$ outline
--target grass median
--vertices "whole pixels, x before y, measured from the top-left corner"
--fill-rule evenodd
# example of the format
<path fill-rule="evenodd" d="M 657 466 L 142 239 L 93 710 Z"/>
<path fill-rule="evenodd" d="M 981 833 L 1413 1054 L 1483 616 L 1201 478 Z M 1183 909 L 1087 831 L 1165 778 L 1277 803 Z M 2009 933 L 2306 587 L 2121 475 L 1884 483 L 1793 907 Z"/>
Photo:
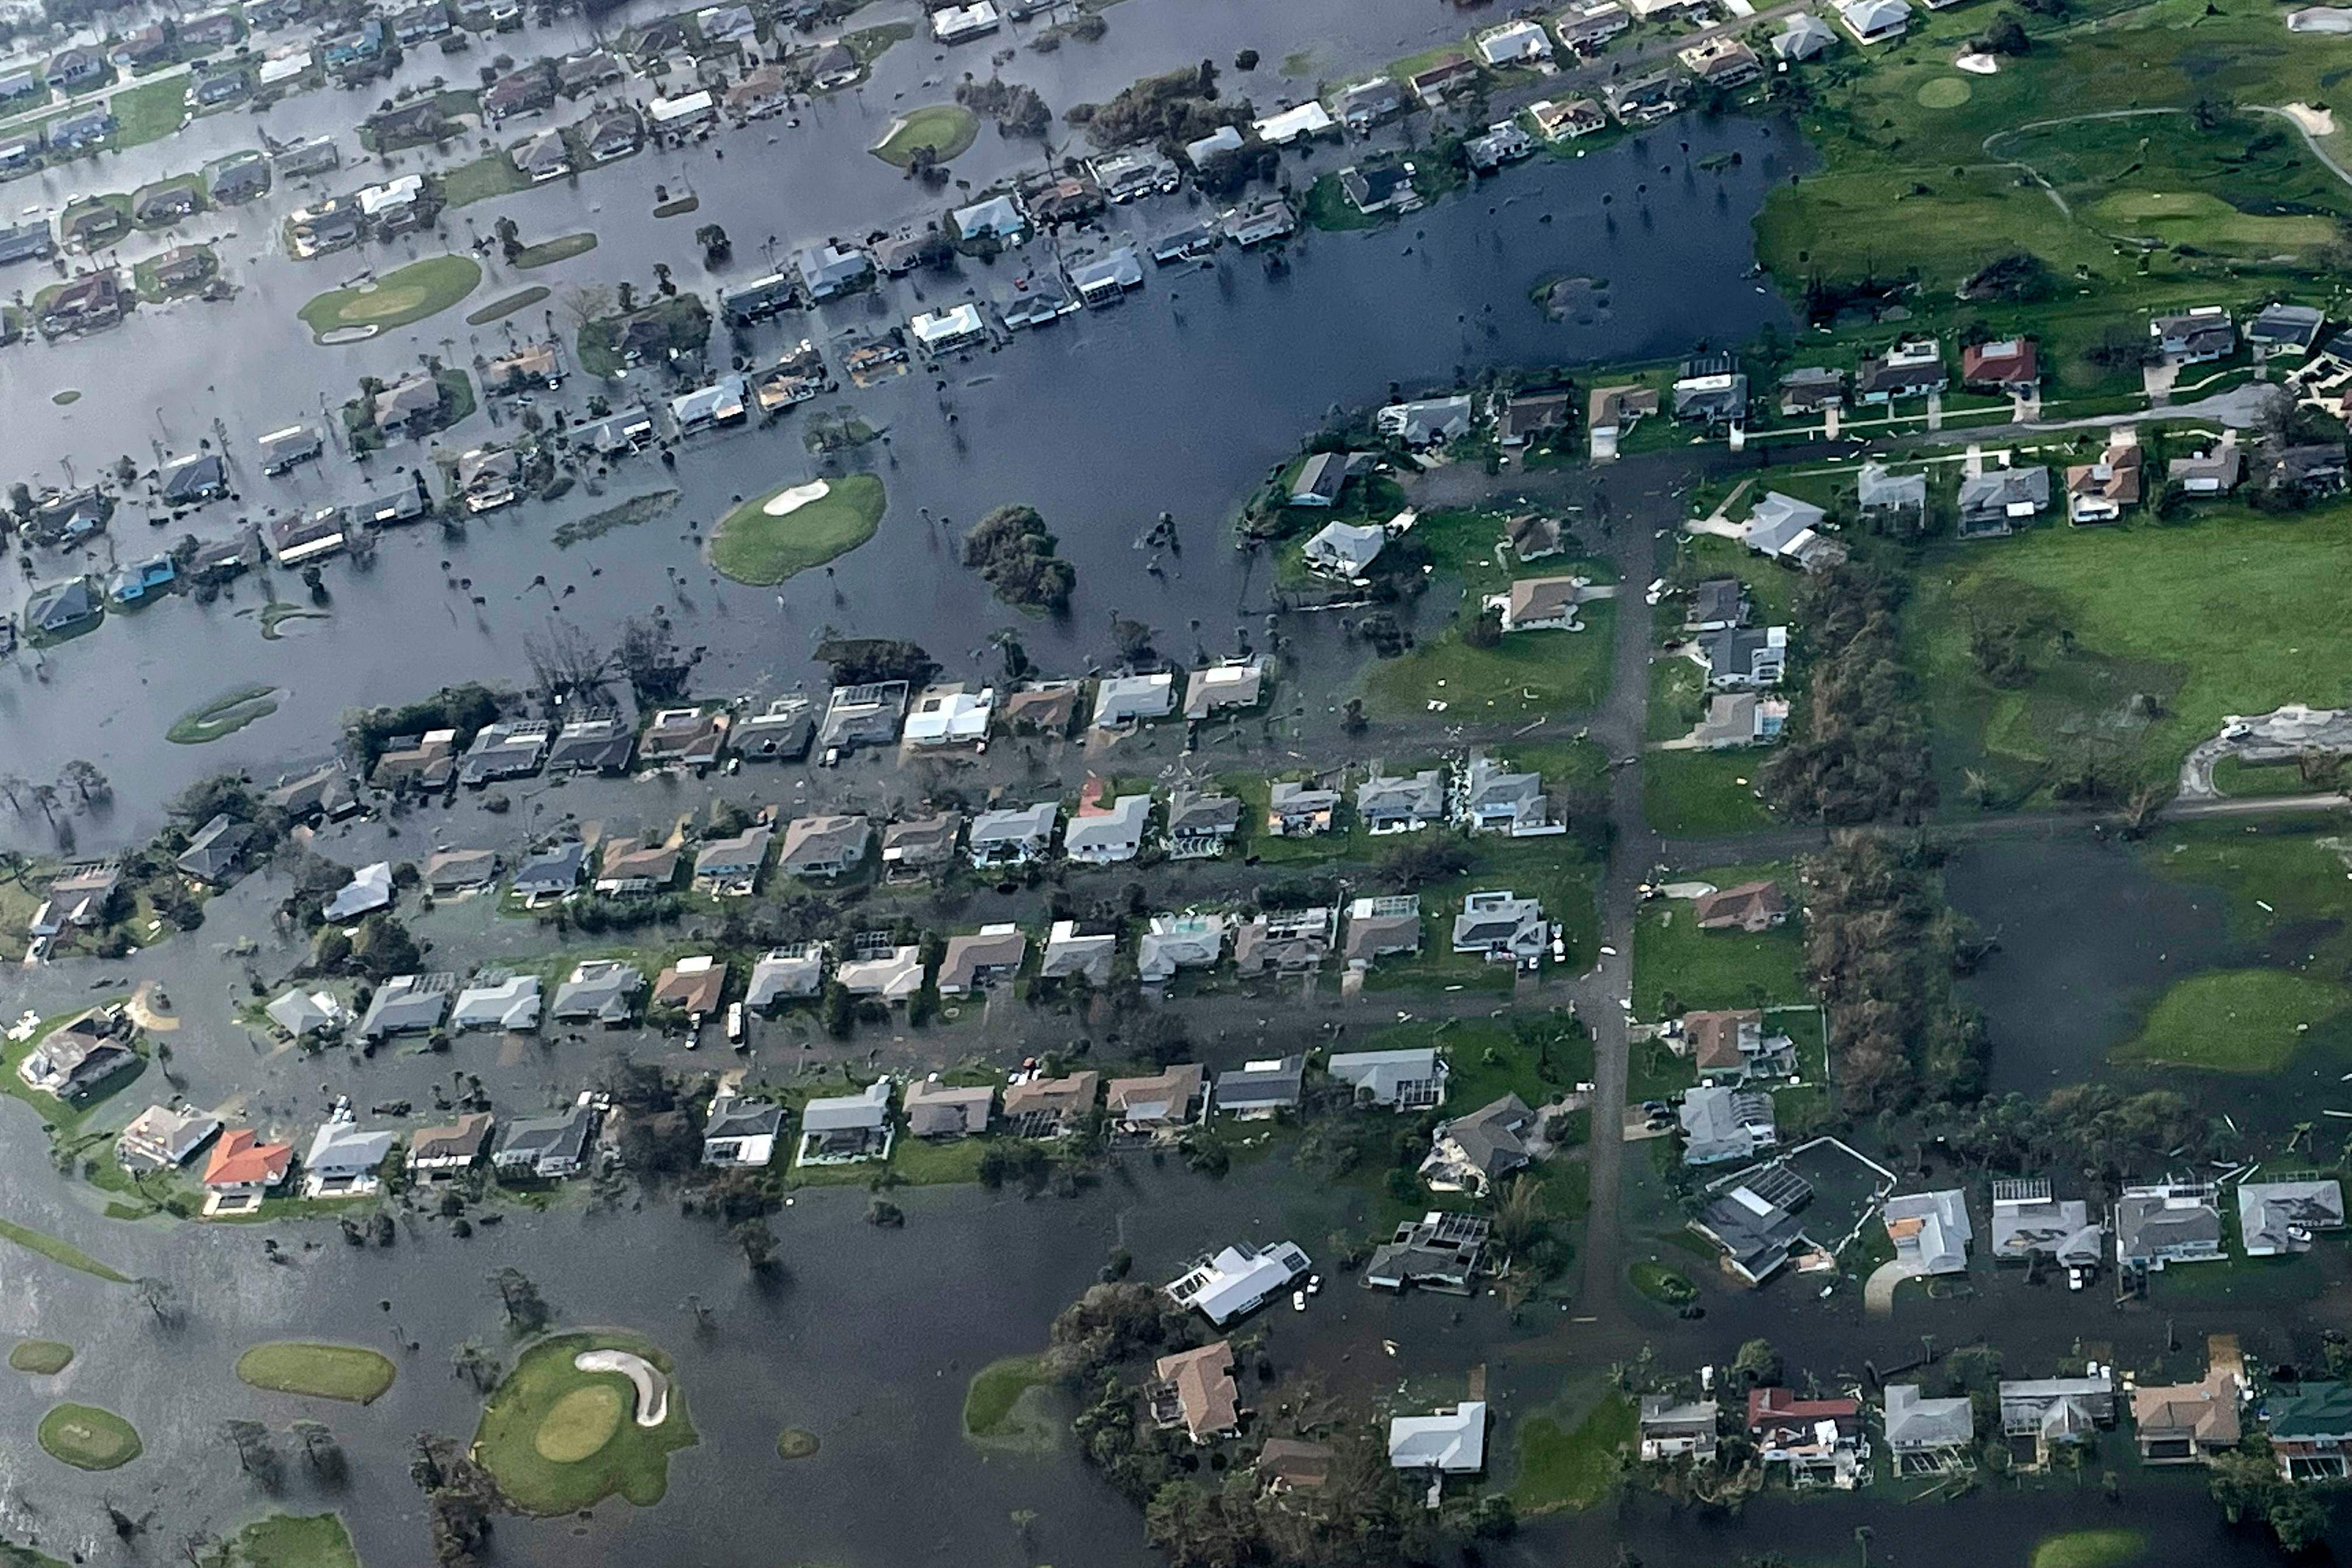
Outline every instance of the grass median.
<path fill-rule="evenodd" d="M 887 507 L 883 480 L 872 475 L 857 474 L 832 479 L 782 486 L 740 503 L 720 520 L 711 537 L 710 558 L 719 572 L 738 583 L 773 586 L 861 545 L 873 536 Z"/>

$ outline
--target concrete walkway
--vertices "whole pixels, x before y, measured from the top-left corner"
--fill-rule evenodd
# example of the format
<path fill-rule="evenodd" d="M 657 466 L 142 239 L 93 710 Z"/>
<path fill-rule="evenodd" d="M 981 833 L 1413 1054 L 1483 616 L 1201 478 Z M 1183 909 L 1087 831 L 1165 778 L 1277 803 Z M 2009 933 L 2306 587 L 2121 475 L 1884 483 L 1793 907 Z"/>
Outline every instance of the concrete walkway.
<path fill-rule="evenodd" d="M 626 1376 L 635 1389 L 635 1423 L 643 1428 L 659 1427 L 666 1420 L 669 1388 L 667 1375 L 644 1358 L 631 1352 L 614 1350 L 594 1350 L 579 1352 L 574 1359 L 575 1369 L 584 1372 L 615 1372 Z"/>
<path fill-rule="evenodd" d="M 1883 1317 L 1892 1315 L 1894 1293 L 1904 1281 L 1926 1275 L 1925 1268 L 1917 1263 L 1895 1259 L 1885 1263 L 1873 1272 L 1864 1286 L 1864 1306 L 1868 1315 Z"/>

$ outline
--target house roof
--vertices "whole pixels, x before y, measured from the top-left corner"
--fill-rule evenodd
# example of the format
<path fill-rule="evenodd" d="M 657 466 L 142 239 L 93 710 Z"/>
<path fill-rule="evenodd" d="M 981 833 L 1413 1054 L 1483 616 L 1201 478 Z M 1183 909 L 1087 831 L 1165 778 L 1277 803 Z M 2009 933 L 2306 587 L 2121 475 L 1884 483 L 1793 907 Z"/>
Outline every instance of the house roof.
<path fill-rule="evenodd" d="M 1250 1062 L 1242 1068 L 1219 1074 L 1214 1084 L 1214 1103 L 1219 1110 L 1296 1107 L 1301 1097 L 1305 1066 L 1304 1055 L 1295 1055 L 1284 1058 Z"/>
<path fill-rule="evenodd" d="M 1111 1079 L 1106 1090 L 1107 1106 L 1112 1113 L 1133 1122 L 1172 1122 L 1184 1121 L 1193 1101 L 1202 1095 L 1206 1078 L 1205 1068 L 1199 1063 L 1178 1063 L 1155 1075 Z"/>
<path fill-rule="evenodd" d="M 467 1160 L 478 1158 L 488 1142 L 494 1126 L 494 1119 L 488 1112 L 470 1112 L 460 1115 L 454 1123 L 427 1126 L 418 1129 L 410 1139 L 411 1162 Z"/>
<path fill-rule="evenodd" d="M 1360 1092 L 1369 1092 L 1375 1103 L 1392 1103 L 1404 1085 L 1438 1078 L 1444 1070 L 1441 1055 L 1433 1047 L 1389 1050 L 1333 1054 L 1327 1062 L 1327 1071 L 1333 1079 L 1351 1085 Z"/>
<path fill-rule="evenodd" d="M 1507 1093 L 1478 1110 L 1440 1124 L 1436 1136 L 1453 1144 L 1469 1164 L 1490 1179 L 1528 1164 L 1530 1155 L 1523 1135 L 1533 1121 L 1533 1113 L 1516 1093 Z"/>
<path fill-rule="evenodd" d="M 952 1086 L 928 1078 L 906 1085 L 901 1101 L 910 1132 L 919 1138 L 947 1135 L 976 1135 L 986 1131 L 994 1105 L 994 1089 L 989 1085 Z"/>
<path fill-rule="evenodd" d="M 1885 1389 L 1885 1430 L 1889 1446 L 1898 1450 L 1967 1446 L 1974 1439 L 1974 1418 L 1971 1402 L 1967 1396 L 1932 1399 L 1923 1398 L 1918 1384 L 1891 1384 Z"/>
<path fill-rule="evenodd" d="M 1034 1079 L 1007 1088 L 1003 1096 L 1003 1112 L 1007 1119 L 1046 1113 L 1066 1120 L 1092 1109 L 1100 1081 L 1100 1074 L 1088 1070 L 1053 1079 Z"/>
<path fill-rule="evenodd" d="M 1433 1469 L 1444 1473 L 1475 1473 L 1484 1468 L 1487 1406 L 1484 1401 L 1465 1401 L 1450 1411 L 1440 1411 L 1433 1415 L 1391 1417 L 1389 1429 L 1389 1458 L 1392 1468 L 1410 1470 Z"/>
<path fill-rule="evenodd" d="M 283 1179 L 289 1168 L 294 1152 L 290 1143 L 265 1143 L 251 1129 L 238 1128 L 226 1131 L 213 1146 L 201 1181 L 207 1186 L 227 1185 L 272 1184 Z"/>
<path fill-rule="evenodd" d="M 1760 1033 L 1763 1014 L 1758 1009 L 1712 1011 L 1696 1010 L 1685 1014 L 1682 1022 L 1694 1065 L 1700 1072 L 1736 1070 L 1744 1065 L 1747 1057 L 1740 1047 L 1741 1038 L 1751 1031 Z"/>
<path fill-rule="evenodd" d="M 887 1122 L 892 1080 L 884 1075 L 856 1095 L 814 1098 L 806 1103 L 802 1113 L 802 1125 L 806 1131 L 816 1132 L 880 1129 Z"/>
<path fill-rule="evenodd" d="M 1161 1357 L 1155 1363 L 1155 1376 L 1173 1385 L 1186 1430 L 1196 1439 L 1233 1430 L 1239 1422 L 1238 1390 L 1232 1374 L 1233 1356 L 1229 1342 L 1223 1342 Z"/>

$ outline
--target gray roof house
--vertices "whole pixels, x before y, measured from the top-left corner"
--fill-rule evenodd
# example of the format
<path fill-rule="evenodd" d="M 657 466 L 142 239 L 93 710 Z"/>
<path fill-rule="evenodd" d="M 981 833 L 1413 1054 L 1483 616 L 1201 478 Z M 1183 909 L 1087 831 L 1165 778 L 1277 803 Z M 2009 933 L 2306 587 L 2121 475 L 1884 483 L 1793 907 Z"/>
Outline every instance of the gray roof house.
<path fill-rule="evenodd" d="M 858 1094 L 812 1099 L 802 1111 L 802 1135 L 796 1160 L 802 1165 L 840 1163 L 887 1157 L 894 1136 L 888 1112 L 892 1080 L 884 1075 Z"/>
<path fill-rule="evenodd" d="M 941 995 L 959 995 L 987 990 L 1015 978 L 1027 954 L 1027 939 L 1016 925 L 1005 923 L 985 926 L 978 932 L 955 935 L 947 940 L 936 979 L 936 988 Z"/>
<path fill-rule="evenodd" d="M 1538 900 L 1504 890 L 1475 892 L 1466 895 L 1452 926 L 1452 947 L 1454 953 L 1482 956 L 1492 961 L 1524 963 L 1539 958 L 1549 942 L 1549 923 L 1544 917 Z"/>
<path fill-rule="evenodd" d="M 1958 492 L 1958 532 L 1967 537 L 2006 536 L 2018 525 L 2048 509 L 2052 490 L 2049 469 L 2042 465 L 2023 468 L 1996 468 L 1962 478 Z"/>
<path fill-rule="evenodd" d="M 2032 1380 L 2001 1380 L 1997 1389 L 2002 1433 L 2009 1437 L 2031 1437 L 2034 1441 L 2037 1458 L 2045 1461 L 2054 1447 L 2092 1441 L 2098 1429 L 2115 1425 L 2119 1399 L 2112 1378 L 2082 1376 Z"/>
<path fill-rule="evenodd" d="M 2095 1267 L 2105 1256 L 2105 1227 L 2090 1220 L 2084 1200 L 2054 1200 L 2047 1179 L 1994 1182 L 1990 1245 L 1996 1260 L 2020 1261 L 2044 1255 L 2067 1267 Z"/>
<path fill-rule="evenodd" d="M 224 813 L 214 816 L 190 840 L 186 848 L 174 861 L 177 869 L 194 879 L 215 886 L 224 885 L 234 878 L 257 831 L 252 825 L 235 820 Z"/>
<path fill-rule="evenodd" d="M 1742 626 L 1701 635 L 1689 645 L 1694 658 L 1706 673 L 1709 688 L 1719 690 L 1742 690 L 1778 686 L 1785 673 L 1788 642 L 1787 626 Z"/>
<path fill-rule="evenodd" d="M 1262 1120 L 1297 1107 L 1301 1097 L 1306 1059 L 1302 1054 L 1248 1062 L 1242 1068 L 1217 1075 L 1212 1091 L 1212 1105 L 1217 1113 L 1232 1115 L 1241 1120 Z"/>
<path fill-rule="evenodd" d="M 1221 913 L 1155 913 L 1138 940 L 1138 976 L 1145 984 L 1164 984 L 1184 968 L 1213 968 L 1221 961 L 1230 921 Z"/>
<path fill-rule="evenodd" d="M 1355 802 L 1357 816 L 1367 831 L 1375 835 L 1420 829 L 1444 820 L 1445 806 L 1445 782 L 1443 771 L 1432 767 L 1409 777 L 1381 775 L 1377 771 L 1356 788 Z"/>
<path fill-rule="evenodd" d="M 1302 556 L 1309 570 L 1350 580 L 1360 577 L 1375 562 L 1386 545 L 1387 531 L 1376 524 L 1362 524 L 1335 520 L 1324 525 L 1302 545 Z"/>
<path fill-rule="evenodd" d="M 2194 1183 L 2168 1183 L 2126 1188 L 2113 1208 L 2118 1266 L 2161 1271 L 2169 1264 L 2220 1260 L 2226 1256 L 2222 1248 L 2221 1222 L 2210 1186 Z"/>
<path fill-rule="evenodd" d="M 890 823 L 884 829 L 881 843 L 881 858 L 887 874 L 896 877 L 951 861 L 961 837 L 964 820 L 960 813 L 951 811 Z"/>
<path fill-rule="evenodd" d="M 1418 953 L 1423 935 L 1420 902 L 1418 895 L 1389 895 L 1360 898 L 1349 904 L 1341 956 L 1352 967 L 1366 967 L 1383 957 L 1398 953 Z"/>
<path fill-rule="evenodd" d="M 1278 837 L 1301 836 L 1331 831 L 1335 816 L 1342 798 L 1339 793 L 1310 781 L 1281 781 L 1271 785 L 1266 826 L 1269 832 Z"/>
<path fill-rule="evenodd" d="M 1413 447 L 1433 447 L 1467 434 L 1475 418 L 1473 399 L 1467 394 L 1444 397 L 1406 401 L 1386 405 L 1374 412 L 1375 427 L 1382 434 Z"/>
<path fill-rule="evenodd" d="M 1973 1235 L 1964 1193 L 1956 1189 L 1891 1196 L 1884 1205 L 1883 1218 L 1897 1260 L 1930 1276 L 1960 1273 L 1966 1270 L 1969 1246 Z"/>
<path fill-rule="evenodd" d="M 778 858 L 779 868 L 790 875 L 810 879 L 834 879 L 854 870 L 863 862 L 873 836 L 868 819 L 861 815 L 824 815 L 794 818 L 786 827 Z"/>
<path fill-rule="evenodd" d="M 1097 681 L 1092 723 L 1098 729 L 1129 728 L 1145 720 L 1165 717 L 1171 712 L 1174 703 L 1174 676 L 1169 671 L 1107 678 Z"/>
<path fill-rule="evenodd" d="M 936 1139 L 984 1135 L 993 1114 L 995 1090 L 991 1085 L 950 1086 L 932 1076 L 908 1085 L 902 1094 L 902 1108 L 909 1135 L 920 1138 Z"/>
<path fill-rule="evenodd" d="M 586 862 L 586 845 L 577 840 L 568 840 L 533 853 L 518 867 L 509 883 L 512 892 L 524 900 L 567 895 L 575 889 Z"/>
<path fill-rule="evenodd" d="M 1780 492 L 1769 491 L 1753 506 L 1741 532 L 1742 541 L 1752 552 L 1777 558 L 1788 553 L 1801 536 L 1818 529 L 1827 516 L 1822 508 Z"/>
<path fill-rule="evenodd" d="M 2241 1184 L 2236 1194 L 2242 1245 L 2249 1257 L 2264 1257 L 2307 1251 L 2316 1232 L 2344 1228 L 2345 1208 L 2342 1189 L 2337 1180 L 2315 1178 Z"/>
<path fill-rule="evenodd" d="M 576 965 L 555 993 L 549 1015 L 557 1022 L 596 1022 L 612 1028 L 627 1025 L 635 1011 L 636 1000 L 646 984 L 641 969 L 617 960 L 586 960 Z"/>
<path fill-rule="evenodd" d="M 1539 773 L 1514 772 L 1484 752 L 1474 753 L 1465 768 L 1456 809 L 1462 823 L 1475 832 L 1504 832 L 1514 837 L 1553 835 L 1564 831 L 1565 825 L 1551 820 Z"/>
<path fill-rule="evenodd" d="M 1794 1251 L 1809 1240 L 1795 1213 L 1811 1197 L 1811 1186 L 1781 1167 L 1775 1167 L 1752 1182 L 1745 1182 L 1710 1202 L 1691 1223 L 1690 1227 L 1722 1248 L 1724 1265 L 1752 1285 L 1760 1284 L 1786 1265 Z"/>
<path fill-rule="evenodd" d="M 2243 333 L 2250 347 L 2270 353 L 2305 353 L 2315 345 L 2326 321 L 2325 313 L 2315 308 L 2274 302 L 2265 307 L 2247 325 Z"/>
<path fill-rule="evenodd" d="M 326 902 L 320 913 L 330 924 L 344 921 L 391 905 L 394 896 L 391 866 L 388 862 L 378 862 L 361 868 L 342 889 Z"/>
<path fill-rule="evenodd" d="M 1083 976 L 1089 984 L 1099 986 L 1110 981 L 1117 942 L 1116 932 L 1082 932 L 1076 920 L 1057 921 L 1050 929 L 1038 972 L 1040 979 L 1063 979 Z"/>
<path fill-rule="evenodd" d="M 814 996 L 823 986 L 824 950 L 820 944 L 810 942 L 769 950 L 754 962 L 743 1001 L 748 1010 L 763 1011 L 784 1000 Z"/>
<path fill-rule="evenodd" d="M 1356 1103 L 1410 1112 L 1432 1109 L 1443 1104 L 1449 1070 L 1444 1058 L 1433 1047 L 1388 1050 L 1334 1054 L 1326 1064 L 1328 1076 L 1335 1081 L 1352 1087 Z"/>
<path fill-rule="evenodd" d="M 373 1040 L 401 1033 L 427 1031 L 439 1027 L 449 1007 L 457 986 L 457 975 L 445 971 L 392 977 L 375 991 L 361 1025 L 362 1037 Z"/>
<path fill-rule="evenodd" d="M 1074 862 L 1097 865 L 1115 864 L 1133 859 L 1140 851 L 1151 806 L 1150 794 L 1119 796 L 1108 810 L 1082 811 L 1072 817 L 1064 834 L 1064 853 Z"/>
<path fill-rule="evenodd" d="M 974 866 L 982 868 L 1026 864 L 1049 853 L 1059 817 L 1059 803 L 1048 800 L 1027 807 L 985 811 L 973 819 L 966 839 L 967 853 Z"/>
<path fill-rule="evenodd" d="M 1923 1398 L 1917 1384 L 1892 1384 L 1885 1389 L 1885 1436 L 1900 1468 L 1906 1458 L 1925 1461 L 1951 1457 L 1952 1451 L 1972 1446 L 1975 1435 L 1972 1402 L 1966 1396 L 1938 1399 Z"/>
<path fill-rule="evenodd" d="M 1238 830 L 1242 804 L 1233 795 L 1180 786 L 1171 791 L 1168 807 L 1167 836 L 1171 858 L 1181 859 L 1210 858 L 1221 854 Z"/>
<path fill-rule="evenodd" d="M 1246 921 L 1235 932 L 1234 954 L 1237 973 L 1254 976 L 1270 968 L 1282 973 L 1296 973 L 1318 967 L 1330 957 L 1337 929 L 1337 910 L 1320 906 L 1303 910 L 1263 912 Z"/>
<path fill-rule="evenodd" d="M 1527 1140 L 1536 1122 L 1535 1114 L 1516 1094 L 1507 1094 L 1478 1110 L 1439 1124 L 1433 1131 L 1432 1151 L 1419 1167 L 1419 1173 L 1434 1192 L 1466 1192 L 1486 1196 L 1502 1177 L 1528 1164 L 1532 1157 Z"/>
<path fill-rule="evenodd" d="M 635 730 L 616 713 L 605 712 L 573 720 L 562 725 L 546 753 L 545 767 L 550 773 L 625 773 L 635 751 Z"/>
<path fill-rule="evenodd" d="M 1701 1165 L 1746 1160 L 1778 1142 L 1770 1095 L 1718 1086 L 1695 1088 L 1685 1092 L 1679 1114 L 1685 1142 L 1684 1159 L 1687 1164 Z"/>
<path fill-rule="evenodd" d="M 1926 473 L 1894 474 L 1882 462 L 1865 462 L 1857 474 L 1857 501 L 1864 517 L 1876 519 L 1924 518 L 1927 496 L 1927 485 Z"/>
<path fill-rule="evenodd" d="M 747 1100 L 730 1093 L 714 1099 L 706 1116 L 703 1138 L 702 1164 L 720 1168 L 762 1168 L 770 1163 L 783 1128 L 784 1111 L 780 1106 Z"/>
<path fill-rule="evenodd" d="M 753 892 L 774 833 L 768 825 L 760 822 L 735 835 L 706 843 L 697 853 L 693 868 L 693 885 L 698 890 L 721 896 L 748 897 Z M 857 858 L 863 859 L 862 845 Z"/>
<path fill-rule="evenodd" d="M 596 1125 L 596 1111 L 592 1105 L 581 1104 L 556 1115 L 511 1121 L 500 1125 L 491 1157 L 494 1168 L 501 1174 L 554 1180 L 572 1175 L 583 1168 Z"/>
<path fill-rule="evenodd" d="M 824 301 L 856 289 L 872 279 L 876 271 L 871 258 L 861 249 L 840 247 L 829 242 L 804 247 L 795 254 L 794 265 L 807 296 L 814 301 Z"/>
<path fill-rule="evenodd" d="M 450 1015 L 450 1027 L 457 1032 L 479 1028 L 528 1034 L 538 1029 L 542 1005 L 541 985 L 536 974 L 513 975 L 486 973 L 459 994 Z"/>
<path fill-rule="evenodd" d="M 271 1022 L 291 1037 L 298 1038 L 315 1033 L 325 1033 L 341 1027 L 350 1015 L 330 992 L 305 993 L 296 986 L 268 1004 L 264 1011 Z"/>
<path fill-rule="evenodd" d="M 908 701 L 909 689 L 907 681 L 896 680 L 835 689 L 830 694 L 825 712 L 814 742 L 819 751 L 852 750 L 860 745 L 885 746 L 897 742 Z"/>

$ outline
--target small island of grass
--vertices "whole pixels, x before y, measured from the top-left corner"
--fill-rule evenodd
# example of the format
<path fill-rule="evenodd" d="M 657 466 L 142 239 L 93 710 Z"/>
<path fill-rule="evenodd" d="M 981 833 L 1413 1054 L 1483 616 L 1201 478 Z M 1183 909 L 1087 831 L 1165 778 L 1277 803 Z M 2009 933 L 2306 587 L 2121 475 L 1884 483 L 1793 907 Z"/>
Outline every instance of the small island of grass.
<path fill-rule="evenodd" d="M 536 304 L 549 297 L 552 290 L 545 285 L 534 285 L 501 298 L 467 315 L 467 325 L 478 326 L 489 324 Z"/>
<path fill-rule="evenodd" d="M 222 739 L 278 710 L 279 689 L 258 684 L 237 687 L 182 715 L 167 730 L 166 741 L 178 745 L 201 744 Z"/>
<path fill-rule="evenodd" d="M 615 1493 L 640 1508 L 653 1506 L 667 1493 L 669 1454 L 698 1442 L 667 1353 L 639 1336 L 618 1331 L 593 1331 L 555 1335 L 528 1348 L 489 1397 L 474 1440 L 474 1453 L 518 1511 L 542 1518 L 583 1510 Z M 621 1363 L 616 1368 L 596 1365 L 600 1352 Z M 654 1425 L 644 1422 L 648 1407 L 659 1413 Z M 578 1364 L 584 1353 L 592 1360 L 588 1369 Z"/>
<path fill-rule="evenodd" d="M 896 167 L 907 168 L 914 162 L 918 148 L 929 148 L 931 163 L 946 163 L 971 148 L 978 133 L 978 117 L 961 104 L 941 104 L 915 109 L 896 120 L 882 141 L 872 149 L 875 155 Z"/>
<path fill-rule="evenodd" d="M 523 247 L 511 257 L 511 264 L 519 269 L 532 269 L 551 265 L 595 249 L 600 240 L 595 233 L 583 231 L 564 236 L 541 243 Z"/>
<path fill-rule="evenodd" d="M 68 406 L 79 401 L 83 395 L 79 389 L 64 389 L 53 395 L 51 400 L 54 405 L 60 406 Z"/>
<path fill-rule="evenodd" d="M 728 578 L 751 585 L 773 585 L 864 544 L 875 532 L 887 505 L 883 482 L 874 475 L 858 474 L 784 486 L 743 501 L 725 515 L 713 531 L 709 550 L 712 564 Z"/>
<path fill-rule="evenodd" d="M 1650 1300 L 1665 1305 L 1678 1307 L 1686 1305 L 1696 1299 L 1697 1292 L 1691 1281 L 1681 1274 L 1652 1259 L 1636 1260 L 1629 1271 L 1632 1283 L 1640 1293 Z"/>
<path fill-rule="evenodd" d="M 221 1542 L 212 1554 L 203 1559 L 204 1568 L 360 1568 L 360 1561 L 341 1516 L 332 1512 L 310 1516 L 271 1514 L 247 1524 Z"/>
<path fill-rule="evenodd" d="M 61 1462 L 88 1472 L 115 1469 L 138 1458 L 144 1447 L 132 1426 L 115 1413 L 93 1406 L 68 1403 L 55 1406 L 41 1419 L 37 1435 L 41 1448 Z"/>
<path fill-rule="evenodd" d="M 2123 1568 L 2140 1560 L 2145 1553 L 2147 1541 L 2143 1531 L 2127 1528 L 2071 1530 L 2045 1537 L 2033 1548 L 2030 1568 Z"/>
<path fill-rule="evenodd" d="M 61 1342 L 27 1339 L 17 1342 L 9 1353 L 8 1363 L 13 1370 L 29 1374 L 50 1375 L 63 1371 L 73 1360 L 75 1352 L 71 1346 Z"/>
<path fill-rule="evenodd" d="M 362 1404 L 369 1404 L 391 1388 L 397 1373 L 394 1363 L 380 1352 L 362 1347 L 304 1342 L 272 1342 L 252 1347 L 239 1358 L 235 1371 L 241 1381 L 255 1388 Z"/>
<path fill-rule="evenodd" d="M 448 255 L 420 260 L 385 274 L 368 284 L 326 291 L 311 300 L 298 314 L 318 340 L 325 342 L 331 333 L 342 334 L 354 328 L 394 329 L 424 320 L 460 302 L 477 288 L 482 276 L 480 265 L 469 257 Z"/>
<path fill-rule="evenodd" d="M 819 1451 L 820 1442 L 814 1434 L 800 1428 L 787 1427 L 780 1433 L 777 1447 L 780 1458 L 788 1460 L 796 1460 L 813 1457 Z"/>

